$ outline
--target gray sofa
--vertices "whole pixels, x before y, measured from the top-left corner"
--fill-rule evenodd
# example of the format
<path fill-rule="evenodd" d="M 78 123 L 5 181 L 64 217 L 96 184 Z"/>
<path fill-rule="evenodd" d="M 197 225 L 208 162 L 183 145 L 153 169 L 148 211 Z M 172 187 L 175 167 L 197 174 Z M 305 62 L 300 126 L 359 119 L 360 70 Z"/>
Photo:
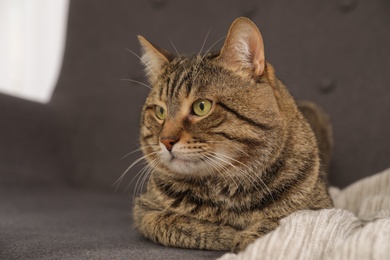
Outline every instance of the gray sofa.
<path fill-rule="evenodd" d="M 139 112 L 149 89 L 120 79 L 132 79 L 145 82 L 139 59 L 125 49 L 139 53 L 136 35 L 141 34 L 163 47 L 174 51 L 170 39 L 181 53 L 198 53 L 207 33 L 212 28 L 205 47 L 210 46 L 226 33 L 231 22 L 238 16 L 246 16 L 254 20 L 263 34 L 267 58 L 275 67 L 278 75 L 297 98 L 313 100 L 322 106 L 330 115 L 334 128 L 335 147 L 329 178 L 332 185 L 342 187 L 390 166 L 390 3 L 386 0 L 360 1 L 356 0 L 326 1 L 175 1 L 162 0 L 136 1 L 125 0 L 111 1 L 75 0 L 70 3 L 66 48 L 61 74 L 51 101 L 47 104 L 40 104 L 0 94 L 0 259 L 213 259 L 224 253 L 218 252 L 169 248 L 156 245 L 142 238 L 132 227 L 131 206 L 136 180 L 127 186 L 140 168 L 136 167 L 129 172 L 116 190 L 112 185 L 140 153 L 134 153 L 121 160 L 124 155 L 138 148 Z"/>

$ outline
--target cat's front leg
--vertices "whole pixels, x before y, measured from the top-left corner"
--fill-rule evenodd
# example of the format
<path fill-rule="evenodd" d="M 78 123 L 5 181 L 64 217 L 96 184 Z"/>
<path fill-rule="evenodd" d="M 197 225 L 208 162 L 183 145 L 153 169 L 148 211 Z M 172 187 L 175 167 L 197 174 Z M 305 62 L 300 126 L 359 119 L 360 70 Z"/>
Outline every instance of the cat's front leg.
<path fill-rule="evenodd" d="M 144 236 L 157 243 L 167 246 L 198 249 L 217 250 L 230 250 L 232 246 L 234 236 L 237 232 L 237 230 L 227 226 L 218 225 L 208 222 L 195 219 L 188 216 L 183 216 L 172 212 L 160 211 L 149 211 L 144 213 L 137 226 L 139 230 Z"/>
<path fill-rule="evenodd" d="M 232 248 L 231 249 L 232 252 L 237 253 L 242 251 L 245 250 L 248 245 L 252 243 L 257 239 L 277 228 L 279 224 L 279 221 L 275 219 L 265 219 L 261 221 L 250 226 L 246 229 L 241 231 L 236 234 L 234 239 Z"/>

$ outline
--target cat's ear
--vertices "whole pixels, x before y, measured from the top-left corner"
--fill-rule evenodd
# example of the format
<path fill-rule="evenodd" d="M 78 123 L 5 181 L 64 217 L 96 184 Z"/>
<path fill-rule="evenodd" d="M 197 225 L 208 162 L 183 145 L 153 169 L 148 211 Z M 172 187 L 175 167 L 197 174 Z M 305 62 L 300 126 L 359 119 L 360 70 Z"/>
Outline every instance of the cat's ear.
<path fill-rule="evenodd" d="M 240 17 L 233 22 L 230 28 L 219 58 L 222 62 L 234 68 L 239 69 L 250 70 L 255 76 L 259 76 L 263 74 L 265 66 L 264 46 L 262 37 L 256 25 L 250 20 L 244 17 Z"/>
<path fill-rule="evenodd" d="M 144 37 L 139 35 L 138 37 L 141 47 L 142 54 L 141 58 L 141 62 L 145 67 L 145 71 L 150 82 L 154 83 L 161 71 L 162 67 L 170 62 L 174 59 L 174 55 L 165 50 L 158 47 L 147 41 Z"/>

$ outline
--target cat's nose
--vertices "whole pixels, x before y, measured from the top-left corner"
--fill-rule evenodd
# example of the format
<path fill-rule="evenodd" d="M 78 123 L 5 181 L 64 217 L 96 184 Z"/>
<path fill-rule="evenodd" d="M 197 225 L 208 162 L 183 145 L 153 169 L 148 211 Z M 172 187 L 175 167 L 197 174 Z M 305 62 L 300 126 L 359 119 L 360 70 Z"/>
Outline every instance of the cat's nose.
<path fill-rule="evenodd" d="M 179 137 L 173 136 L 169 136 L 167 137 L 161 137 L 160 139 L 161 143 L 163 143 L 167 150 L 170 151 L 172 150 L 174 144 L 178 142 L 179 141 Z"/>

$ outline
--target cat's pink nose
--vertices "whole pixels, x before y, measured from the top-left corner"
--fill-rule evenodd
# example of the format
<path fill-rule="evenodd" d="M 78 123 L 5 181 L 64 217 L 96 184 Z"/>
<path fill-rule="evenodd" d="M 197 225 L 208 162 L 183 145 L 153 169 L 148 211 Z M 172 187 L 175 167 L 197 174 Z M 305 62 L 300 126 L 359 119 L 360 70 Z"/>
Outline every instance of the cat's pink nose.
<path fill-rule="evenodd" d="M 167 137 L 161 137 L 160 141 L 162 142 L 168 151 L 171 151 L 173 147 L 173 145 L 179 141 L 179 137 L 171 136 Z"/>

